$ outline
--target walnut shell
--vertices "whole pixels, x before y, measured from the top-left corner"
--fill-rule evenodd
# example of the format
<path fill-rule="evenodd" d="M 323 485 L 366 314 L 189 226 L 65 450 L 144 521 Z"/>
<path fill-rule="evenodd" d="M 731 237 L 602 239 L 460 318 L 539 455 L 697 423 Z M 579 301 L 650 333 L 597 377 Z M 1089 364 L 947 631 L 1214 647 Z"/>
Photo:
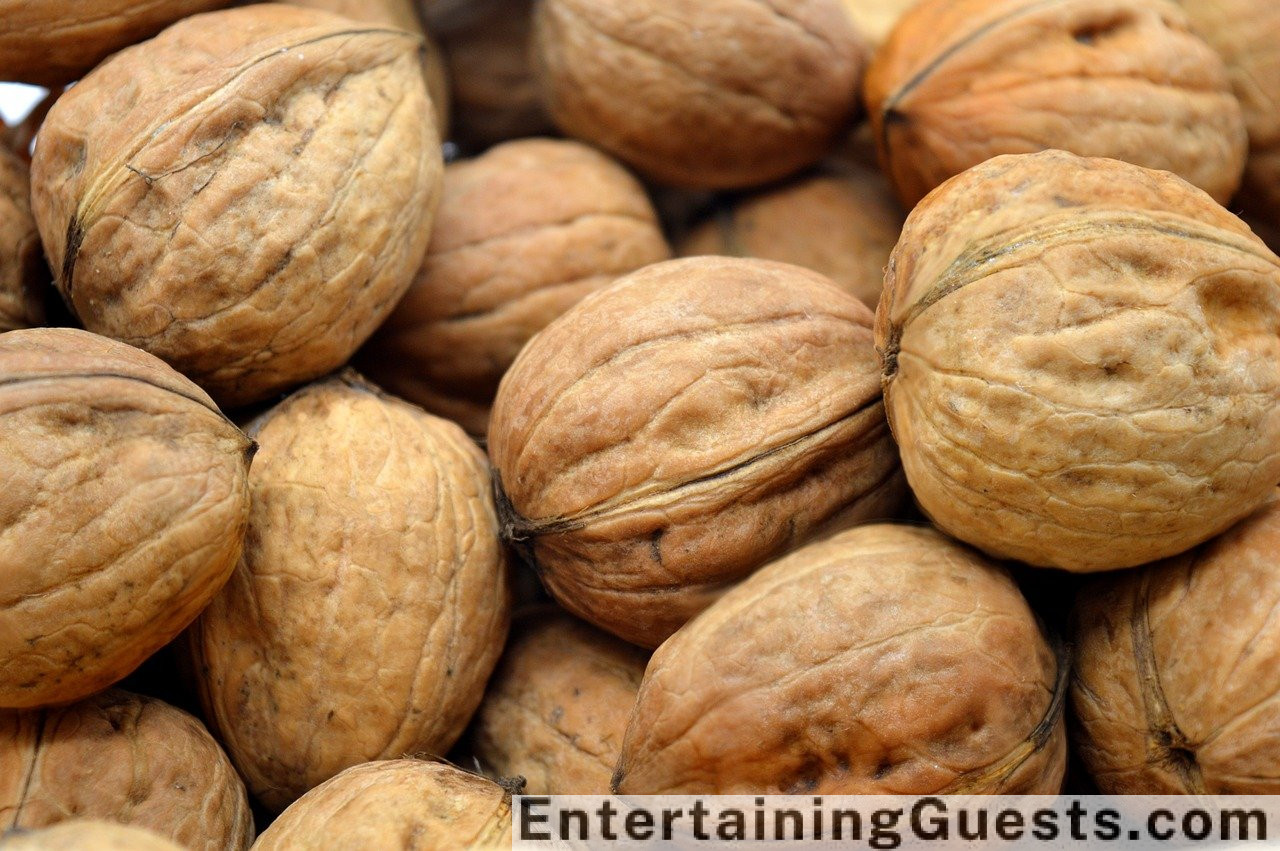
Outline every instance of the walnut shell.
<path fill-rule="evenodd" d="M 0 707 L 25 708 L 77 700 L 117 682 L 187 626 L 226 581 L 241 550 L 249 508 L 246 480 L 252 444 L 197 387 L 148 354 L 77 329 L 30 329 L 0 334 L 0 573 Z"/>
<path fill-rule="evenodd" d="M 57 284 L 87 328 L 156 353 L 229 406 L 252 403 L 340 366 L 382 321 L 408 286 L 425 253 L 442 170 L 441 151 L 418 61 L 421 39 L 397 29 L 366 25 L 314 10 L 269 3 L 195 16 L 105 62 L 55 103 L 40 133 L 33 163 L 33 206 Z"/>
<path fill-rule="evenodd" d="M 565 614 L 548 613 L 545 609 L 529 612 L 514 631 L 505 654 L 490 683 L 473 726 L 473 752 L 489 772 L 498 777 L 524 777 L 526 795 L 606 795 L 648 657 L 646 653 Z"/>
<path fill-rule="evenodd" d="M 918 0 L 842 0 L 847 12 L 852 19 L 856 29 L 865 36 L 872 45 L 878 46 L 884 42 L 902 15 L 915 4 Z"/>
<path fill-rule="evenodd" d="M 634 643 L 654 647 L 723 591 L 772 558 L 833 525 L 891 516 L 902 494 L 901 474 L 884 418 L 868 309 L 818 274 L 770 261 L 695 257 L 648 266 L 584 300 L 530 341 L 500 385 L 489 434 L 505 534 L 536 565 L 549 592 L 569 611 Z"/>
<path fill-rule="evenodd" d="M 1225 204 L 1239 186 L 1247 149 L 1246 127 L 1223 62 L 1210 47 L 1190 32 L 1186 16 L 1168 0 L 925 0 L 906 13 L 872 63 L 865 82 L 865 96 L 882 163 L 908 208 L 945 180 L 996 155 L 1064 149 L 1083 156 L 1109 157 L 1176 173 Z"/>
<path fill-rule="evenodd" d="M 383 386 L 432 412 L 456 420 L 472 435 L 486 434 L 491 404 L 503 375 L 528 339 L 582 298 L 627 273 L 671 256 L 646 192 L 627 171 L 606 156 L 576 142 L 538 139 L 506 143 L 473 160 L 456 162 L 446 167 L 443 196 L 426 261 L 406 296 L 363 351 L 359 366 Z"/>
<path fill-rule="evenodd" d="M 181 847 L 150 830 L 90 819 L 78 819 L 35 831 L 17 830 L 0 835 L 0 851 L 184 851 Z"/>
<path fill-rule="evenodd" d="M 40 828 L 75 818 L 101 819 L 148 829 L 191 851 L 241 851 L 253 842 L 253 822 L 244 787 L 218 745 L 196 718 L 161 701 L 113 689 L 62 709 L 0 713 L 0 823 L 26 828 Z"/>
<path fill-rule="evenodd" d="M 1280 793 L 1280 703 L 1275 699 L 1280 692 L 1280 578 L 1280 500 L 1274 496 L 1260 510 L 1222 536 L 1193 551 L 1138 571 L 1108 576 L 1085 589 L 1080 595 L 1076 632 L 1079 654 L 1071 696 L 1080 725 L 1078 751 L 1103 792 L 1118 794 L 1158 794 L 1271 795 Z"/>
<path fill-rule="evenodd" d="M 495 849 L 511 847 L 511 795 L 500 785 L 445 764 L 405 759 L 370 763 L 352 767 L 306 794 L 276 819 L 255 844 L 254 851 L 303 851 L 338 848 L 361 848 L 411 851 L 454 851 L 458 849 Z"/>
<path fill-rule="evenodd" d="M 1226 529 L 1268 498 L 1280 472 L 1280 261 L 1240 220 L 1176 176 L 1114 161 L 1047 153 L 996 158 L 945 184 L 910 215 L 890 266 L 877 319 L 877 341 L 885 360 L 885 399 L 909 482 L 920 506 L 944 530 L 995 555 L 1079 572 L 1134 566 L 1184 551 Z"/>
<path fill-rule="evenodd" d="M 866 49 L 839 0 L 702 0 L 694 4 L 683 0 L 546 0 L 535 5 L 534 25 L 535 63 L 549 111 L 562 131 L 600 146 L 656 180 L 693 187 L 730 188 L 754 185 L 785 176 L 821 159 L 857 111 L 857 90 L 866 60 Z"/>
<path fill-rule="evenodd" d="M 28 167 L 20 158 L 0 146 L 0 332 L 40 325 L 45 319 L 42 288 L 48 281 L 37 230 L 30 208 L 30 187 Z"/>
<path fill-rule="evenodd" d="M 889 525 L 858 527 L 802 549 L 766 567 L 727 594 L 658 649 L 649 664 L 626 735 L 613 789 L 621 794 L 1054 794 L 1060 790 L 1066 767 L 1066 735 L 1061 711 L 1066 689 L 1066 660 L 1057 660 L 1008 572 L 930 529 Z"/>
<path fill-rule="evenodd" d="M 412 753 L 444 754 L 460 735 L 480 701 L 507 634 L 510 597 L 485 457 L 457 427 L 378 391 L 350 373 L 302 388 L 255 422 L 250 430 L 261 446 L 249 481 L 253 502 L 244 554 L 231 580 L 187 634 L 205 712 L 255 796 L 275 812 L 350 765 Z"/>

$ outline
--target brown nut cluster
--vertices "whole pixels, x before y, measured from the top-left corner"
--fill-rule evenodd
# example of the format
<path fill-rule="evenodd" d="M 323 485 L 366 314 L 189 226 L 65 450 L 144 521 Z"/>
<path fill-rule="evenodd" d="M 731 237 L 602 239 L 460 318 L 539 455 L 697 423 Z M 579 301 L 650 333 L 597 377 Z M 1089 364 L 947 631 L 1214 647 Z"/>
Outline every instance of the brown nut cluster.
<path fill-rule="evenodd" d="M 199 388 L 150 355 L 117 342 L 73 329 L 27 329 L 0 334 L 0 552 L 5 553 L 0 602 L 0 708 L 25 708 L 74 701 L 114 684 L 187 627 L 228 578 L 239 555 L 250 507 L 246 478 L 253 446 Z"/>
<path fill-rule="evenodd" d="M 505 534 L 537 568 L 548 590 L 567 610 L 633 643 L 654 647 L 733 584 L 775 556 L 836 525 L 892 516 L 903 492 L 897 455 L 885 421 L 868 309 L 815 272 L 761 260 L 694 258 L 654 264 L 581 301 L 531 341 L 501 382 L 488 435 Z"/>
<path fill-rule="evenodd" d="M 37 229 L 30 207 L 30 185 L 28 168 L 23 161 L 0 145 L 0 332 L 41 325 L 45 319 L 42 289 L 48 282 Z"/>
<path fill-rule="evenodd" d="M 947 183 L 911 213 L 890 265 L 875 335 L 884 359 L 885 401 L 908 480 L 919 505 L 943 530 L 994 555 L 1077 572 L 1124 568 L 1177 554 L 1225 530 L 1268 498 L 1280 475 L 1280 261 L 1238 218 L 1172 174 L 1054 151 L 996 158 Z"/>
<path fill-rule="evenodd" d="M 882 163 L 905 205 L 912 206 L 943 181 L 997 155 L 1064 149 L 1083 156 L 1110 157 L 1150 168 L 1172 171 L 1225 204 L 1239 187 L 1247 149 L 1246 127 L 1221 57 L 1191 32 L 1185 15 L 1169 0 L 925 0 L 905 14 L 867 72 L 865 96 Z"/>
<path fill-rule="evenodd" d="M 74 818 L 100 819 L 148 829 L 190 851 L 247 851 L 254 839 L 253 820 L 243 784 L 217 743 L 194 717 L 158 700 L 114 690 L 60 709 L 0 713 L 0 826 L 38 829 Z"/>
<path fill-rule="evenodd" d="M 341 366 L 376 328 L 408 286 L 425 253 L 442 171 L 440 147 L 418 61 L 421 39 L 408 33 L 298 7 L 264 4 L 191 17 L 108 60 L 56 102 L 40 132 L 32 170 L 34 211 L 58 287 L 88 329 L 130 343 L 160 356 L 227 405 L 252 403 Z"/>
<path fill-rule="evenodd" d="M 17 830 L 0 833 L 0 851 L 184 851 L 181 847 L 149 830 L 100 820 L 77 819 L 39 830 Z"/>

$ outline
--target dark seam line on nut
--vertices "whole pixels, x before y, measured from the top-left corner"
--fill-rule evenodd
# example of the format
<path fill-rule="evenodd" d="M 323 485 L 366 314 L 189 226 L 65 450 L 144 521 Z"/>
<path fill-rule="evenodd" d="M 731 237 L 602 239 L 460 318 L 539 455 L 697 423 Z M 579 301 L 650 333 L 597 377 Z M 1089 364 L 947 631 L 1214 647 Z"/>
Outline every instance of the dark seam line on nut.
<path fill-rule="evenodd" d="M 92 373 L 60 373 L 43 376 L 26 376 L 14 378 L 0 379 L 0 387 L 29 383 L 67 379 L 81 379 L 90 380 L 102 378 L 114 378 L 122 380 L 138 382 L 154 388 L 186 399 L 215 414 L 228 423 L 234 424 L 218 407 L 207 404 L 199 398 L 159 384 L 137 376 L 108 372 L 96 372 Z"/>
<path fill-rule="evenodd" d="M 27 800 L 40 756 L 40 749 L 45 733 L 45 729 L 49 719 L 47 711 L 42 709 L 35 713 L 37 717 L 36 722 L 37 726 L 36 733 L 32 748 L 32 759 L 26 776 L 23 781 L 17 800 L 17 805 L 9 828 L 15 828 L 19 827 L 20 816 Z"/>

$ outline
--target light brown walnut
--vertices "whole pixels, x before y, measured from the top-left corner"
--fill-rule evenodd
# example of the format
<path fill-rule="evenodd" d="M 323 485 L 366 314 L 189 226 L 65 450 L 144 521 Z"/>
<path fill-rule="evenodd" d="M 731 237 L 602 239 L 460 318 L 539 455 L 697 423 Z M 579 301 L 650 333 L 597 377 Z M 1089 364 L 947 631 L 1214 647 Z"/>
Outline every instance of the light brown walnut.
<path fill-rule="evenodd" d="M 41 251 L 39 236 L 30 206 L 30 184 L 28 167 L 19 157 L 0 146 L 0 332 L 41 325 L 45 318 L 43 289 L 49 282 Z"/>
<path fill-rule="evenodd" d="M 182 847 L 147 829 L 91 819 L 74 819 L 54 826 L 31 831 L 21 829 L 0 834 L 0 851 L 183 851 Z"/>

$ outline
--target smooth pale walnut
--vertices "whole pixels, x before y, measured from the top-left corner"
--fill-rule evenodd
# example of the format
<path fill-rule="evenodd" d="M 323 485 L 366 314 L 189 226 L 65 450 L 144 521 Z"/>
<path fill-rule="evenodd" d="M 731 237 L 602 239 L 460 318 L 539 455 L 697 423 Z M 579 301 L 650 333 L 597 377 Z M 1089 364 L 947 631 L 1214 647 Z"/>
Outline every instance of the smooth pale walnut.
<path fill-rule="evenodd" d="M 928 528 L 870 524 L 804 548 L 764 568 L 722 598 L 658 649 L 649 664 L 629 726 L 612 788 L 620 794 L 1057 794 L 1065 773 L 1067 747 L 1062 713 L 1068 670 L 1043 637 L 1035 617 L 1006 570 Z"/>
<path fill-rule="evenodd" d="M 64 708 L 0 713 L 0 824 L 22 828 L 41 828 L 77 818 L 98 819 L 148 829 L 189 851 L 247 851 L 253 840 L 253 820 L 243 784 L 217 744 L 196 718 L 161 701 L 114 689 Z M 88 851 L 95 845 L 66 846 Z M 148 846 L 131 845 L 140 851 Z"/>
<path fill-rule="evenodd" d="M 1100 580 L 1082 592 L 1076 618 L 1077 662 L 1071 696 L 1080 725 L 1079 752 L 1102 792 L 1113 794 L 1161 794 L 1270 795 L 1280 793 L 1280 701 L 1280 624 L 1275 615 L 1280 608 L 1280 501 L 1274 496 L 1261 509 L 1224 535 L 1191 552 L 1145 568 Z"/>
<path fill-rule="evenodd" d="M 487 772 L 496 777 L 524 777 L 524 795 L 606 795 L 621 749 L 622 741 L 648 656 L 642 651 L 569 616 L 540 609 L 528 612 L 515 629 L 473 725 L 472 750 Z"/>
<path fill-rule="evenodd" d="M 444 754 L 459 737 L 482 698 L 484 686 L 501 653 L 508 625 L 510 594 L 484 454 L 456 426 L 382 393 L 350 372 L 300 390 L 249 426 L 260 447 L 249 481 L 253 502 L 244 554 L 232 578 L 187 634 L 204 710 L 255 796 L 275 812 L 350 765 L 413 753 Z"/>
<path fill-rule="evenodd" d="M 0 708 L 27 708 L 76 700 L 101 690 L 127 675 L 192 621 L 229 577 L 241 550 L 249 509 L 247 473 L 253 446 L 200 389 L 155 358 L 123 344 L 73 329 L 28 329 L 0 334 L 0 539 Z"/>
<path fill-rule="evenodd" d="M 904 491 L 895 448 L 886 427 L 868 309 L 818 273 L 762 260 L 692 258 L 648 266 L 584 300 L 530 341 L 500 385 L 489 434 L 505 535 L 538 570 L 549 592 L 569 611 L 633 643 L 654 647 L 728 588 L 774 557 L 833 527 L 893 514 Z"/>
<path fill-rule="evenodd" d="M 20 158 L 0 146 L 0 332 L 42 324 L 45 318 L 42 288 L 48 280 L 42 256 L 38 232 L 30 207 L 30 184 L 28 167 Z"/>
<path fill-rule="evenodd" d="M 886 406 L 909 481 L 920 506 L 944 530 L 995 555 L 1079 572 L 1123 568 L 1177 554 L 1223 531 L 1267 499 L 1280 476 L 1280 261 L 1239 219 L 1178 177 L 1117 162 L 1050 152 L 997 158 L 945 184 L 910 215 L 889 268 L 877 320 L 877 344 L 883 353 Z"/>
<path fill-rule="evenodd" d="M 405 759 L 370 763 L 352 767 L 306 794 L 275 820 L 254 845 L 255 851 L 319 851 L 337 848 L 385 849 L 389 851 L 455 851 L 459 849 L 509 849 L 512 841 L 511 793 L 501 785 L 445 764 Z"/>
<path fill-rule="evenodd" d="M 994 156 L 1061 148 L 1083 156 L 1107 157 L 1176 173 L 1225 204 L 1239 187 L 1248 144 L 1244 121 L 1222 58 L 1190 31 L 1186 16 L 1168 0 L 925 0 L 906 13 L 874 60 L 866 77 L 865 96 L 883 167 L 909 208 L 947 179 Z"/>
<path fill-rule="evenodd" d="M 39 830 L 14 830 L 0 834 L 0 850 L 5 851 L 184 851 L 181 847 L 150 830 L 93 819 L 77 819 Z"/>
<path fill-rule="evenodd" d="M 359 364 L 378 383 L 434 413 L 453 419 L 475 436 L 485 435 L 492 401 L 501 378 L 529 339 L 585 296 L 644 266 L 670 258 L 670 251 L 643 187 L 620 164 L 577 142 L 539 139 L 506 143 L 473 160 L 456 162 L 446 168 L 442 201 L 425 263 L 404 299 L 362 352 Z"/>
<path fill-rule="evenodd" d="M 154 39 L 115 55 L 57 101 L 40 131 L 32 172 L 34 211 L 57 284 L 85 327 L 156 353 L 228 406 L 248 404 L 338 368 L 364 342 L 403 294 L 425 255 L 442 172 L 441 149 L 419 63 L 420 38 L 406 32 L 294 6 L 264 4 L 184 19 Z"/>
<path fill-rule="evenodd" d="M 547 0 L 534 6 L 535 65 L 550 114 L 564 133 L 598 145 L 655 180 L 697 188 L 733 188 L 758 184 L 786 176 L 822 158 L 858 110 L 857 92 L 868 52 L 839 0 L 701 0 L 695 4 L 683 0 Z"/>

